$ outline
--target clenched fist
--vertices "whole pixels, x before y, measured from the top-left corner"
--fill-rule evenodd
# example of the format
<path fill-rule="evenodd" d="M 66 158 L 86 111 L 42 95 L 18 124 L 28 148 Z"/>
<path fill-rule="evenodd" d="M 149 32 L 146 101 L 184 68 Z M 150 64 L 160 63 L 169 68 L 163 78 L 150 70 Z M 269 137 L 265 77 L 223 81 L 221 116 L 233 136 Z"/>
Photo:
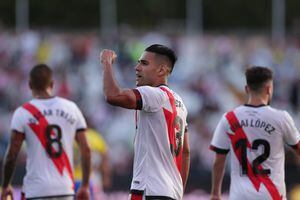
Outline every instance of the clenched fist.
<path fill-rule="evenodd" d="M 101 51 L 100 56 L 100 60 L 102 64 L 108 64 L 110 65 L 114 63 L 117 57 L 116 53 L 113 50 L 105 49 Z"/>

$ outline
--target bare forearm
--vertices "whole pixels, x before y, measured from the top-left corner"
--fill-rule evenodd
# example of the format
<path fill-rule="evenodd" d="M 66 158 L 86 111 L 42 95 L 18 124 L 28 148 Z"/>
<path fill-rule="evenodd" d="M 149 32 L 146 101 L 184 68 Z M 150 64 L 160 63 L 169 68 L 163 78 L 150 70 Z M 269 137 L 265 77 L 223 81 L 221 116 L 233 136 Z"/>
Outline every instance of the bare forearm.
<path fill-rule="evenodd" d="M 13 130 L 11 134 L 10 144 L 8 148 L 7 153 L 4 160 L 3 171 L 3 178 L 2 187 L 7 187 L 9 184 L 13 174 L 15 168 L 17 157 L 22 145 L 24 138 L 24 134 Z"/>
<path fill-rule="evenodd" d="M 189 153 L 183 153 L 183 158 L 182 156 L 183 161 L 182 164 L 183 162 L 181 173 L 183 183 L 183 187 L 185 190 L 186 186 L 186 185 L 189 173 L 190 163 L 190 157 Z"/>
<path fill-rule="evenodd" d="M 82 171 L 82 185 L 88 185 L 89 183 L 90 174 L 91 170 L 91 156 L 89 151 L 88 153 L 87 153 L 83 156 L 81 161 Z"/>
<path fill-rule="evenodd" d="M 223 162 L 216 162 L 213 167 L 212 176 L 212 187 L 211 194 L 215 196 L 221 196 L 221 193 L 222 183 L 224 175 L 224 171 L 225 163 Z"/>
<path fill-rule="evenodd" d="M 109 166 L 101 166 L 100 169 L 102 177 L 102 181 L 103 189 L 106 190 L 110 188 L 111 188 L 111 171 Z"/>
<path fill-rule="evenodd" d="M 109 64 L 104 64 L 103 77 L 103 89 L 105 97 L 109 100 L 112 97 L 116 96 L 120 93 L 121 89 L 120 89 L 114 76 L 113 69 L 111 65 Z"/>
<path fill-rule="evenodd" d="M 102 161 L 100 167 L 101 174 L 103 175 L 102 177 L 105 181 L 102 182 L 105 182 L 107 180 L 109 180 L 111 175 L 111 170 L 109 162 L 108 155 L 107 153 L 103 154 L 102 155 Z"/>
<path fill-rule="evenodd" d="M 8 186 L 10 182 L 15 168 L 16 158 L 11 157 L 13 156 L 7 155 L 4 162 L 3 171 L 3 178 L 2 187 L 6 187 Z"/>

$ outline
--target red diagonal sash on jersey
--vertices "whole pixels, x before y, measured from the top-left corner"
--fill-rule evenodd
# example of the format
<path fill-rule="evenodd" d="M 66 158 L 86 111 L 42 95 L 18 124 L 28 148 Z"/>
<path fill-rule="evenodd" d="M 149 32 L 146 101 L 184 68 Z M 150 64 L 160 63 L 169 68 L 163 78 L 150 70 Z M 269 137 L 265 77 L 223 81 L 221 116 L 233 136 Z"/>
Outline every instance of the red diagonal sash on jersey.
<path fill-rule="evenodd" d="M 177 147 L 176 142 L 175 129 L 174 124 L 177 114 L 177 112 L 175 104 L 175 99 L 172 93 L 166 89 L 162 87 L 160 89 L 164 91 L 168 95 L 171 107 L 172 107 L 172 112 L 168 111 L 168 110 L 163 108 L 164 115 L 167 122 L 168 131 L 169 141 L 173 148 L 174 149 L 178 148 Z M 178 156 L 174 156 L 173 154 L 174 161 L 179 171 L 181 172 L 182 164 L 182 152 L 181 149 Z"/>
<path fill-rule="evenodd" d="M 241 156 L 241 152 L 240 148 L 235 148 L 235 145 L 237 141 L 241 139 L 245 139 L 247 142 L 247 147 L 251 149 L 251 145 L 247 138 L 247 137 L 238 120 L 236 116 L 233 111 L 226 113 L 226 117 L 230 125 L 231 130 L 235 133 L 231 134 L 227 133 L 231 141 L 234 152 L 241 165 L 242 163 Z M 271 179 L 267 176 L 259 176 L 255 175 L 248 159 L 247 160 L 247 166 L 248 176 L 253 185 L 258 192 L 261 184 L 264 184 L 267 189 L 272 197 L 273 200 L 280 200 L 283 198 L 282 197 L 274 184 Z M 257 166 L 260 170 L 263 169 L 262 165 Z"/>
<path fill-rule="evenodd" d="M 31 123 L 29 125 L 41 143 L 41 144 L 46 150 L 46 136 L 45 132 L 48 125 L 49 125 L 47 120 L 43 114 L 33 105 L 29 103 L 27 103 L 23 105 L 23 109 L 24 108 L 28 111 L 38 120 L 38 124 Z M 69 175 L 72 181 L 74 181 L 73 176 L 72 168 L 70 162 L 66 153 L 63 149 L 62 152 L 61 156 L 57 157 L 50 157 L 50 158 L 54 164 L 61 176 L 63 173 L 64 168 L 66 168 Z M 53 152 L 54 151 L 55 151 L 53 147 L 51 147 Z"/>

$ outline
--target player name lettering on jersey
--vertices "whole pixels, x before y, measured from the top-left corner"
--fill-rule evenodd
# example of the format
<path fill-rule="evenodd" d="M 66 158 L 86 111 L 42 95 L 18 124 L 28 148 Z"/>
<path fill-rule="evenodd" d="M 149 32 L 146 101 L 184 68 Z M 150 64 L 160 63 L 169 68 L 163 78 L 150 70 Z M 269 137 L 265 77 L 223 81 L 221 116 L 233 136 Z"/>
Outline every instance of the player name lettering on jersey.
<path fill-rule="evenodd" d="M 176 99 L 175 100 L 175 107 L 177 107 L 183 109 L 184 109 L 184 104 L 180 101 Z"/>
<path fill-rule="evenodd" d="M 258 128 L 265 129 L 263 130 L 269 134 L 271 134 L 276 130 L 274 126 L 269 123 L 259 119 L 242 119 L 240 122 L 240 126 L 243 127 L 249 127 Z"/>
<path fill-rule="evenodd" d="M 29 118 L 29 123 L 37 124 L 39 119 L 42 117 L 52 117 L 50 116 L 61 117 L 63 119 L 67 120 L 65 121 L 72 125 L 75 123 L 75 117 L 71 114 L 70 113 L 65 111 L 61 109 L 45 109 L 40 112 L 41 113 L 35 114 L 34 118 Z"/>

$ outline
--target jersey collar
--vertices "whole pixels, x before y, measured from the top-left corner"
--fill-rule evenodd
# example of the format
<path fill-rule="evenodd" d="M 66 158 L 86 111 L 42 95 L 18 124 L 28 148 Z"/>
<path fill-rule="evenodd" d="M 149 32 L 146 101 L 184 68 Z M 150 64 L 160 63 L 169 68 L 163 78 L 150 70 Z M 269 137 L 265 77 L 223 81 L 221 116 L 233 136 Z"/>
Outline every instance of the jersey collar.
<path fill-rule="evenodd" d="M 41 100 L 48 100 L 53 99 L 57 96 L 51 96 L 44 98 L 35 97 L 32 99 Z"/>
<path fill-rule="evenodd" d="M 250 107 L 254 107 L 255 108 L 267 106 L 266 104 L 255 105 L 249 104 L 244 104 L 244 106 Z"/>
<path fill-rule="evenodd" d="M 165 86 L 167 87 L 169 86 L 165 84 L 161 84 L 155 87 Z"/>

